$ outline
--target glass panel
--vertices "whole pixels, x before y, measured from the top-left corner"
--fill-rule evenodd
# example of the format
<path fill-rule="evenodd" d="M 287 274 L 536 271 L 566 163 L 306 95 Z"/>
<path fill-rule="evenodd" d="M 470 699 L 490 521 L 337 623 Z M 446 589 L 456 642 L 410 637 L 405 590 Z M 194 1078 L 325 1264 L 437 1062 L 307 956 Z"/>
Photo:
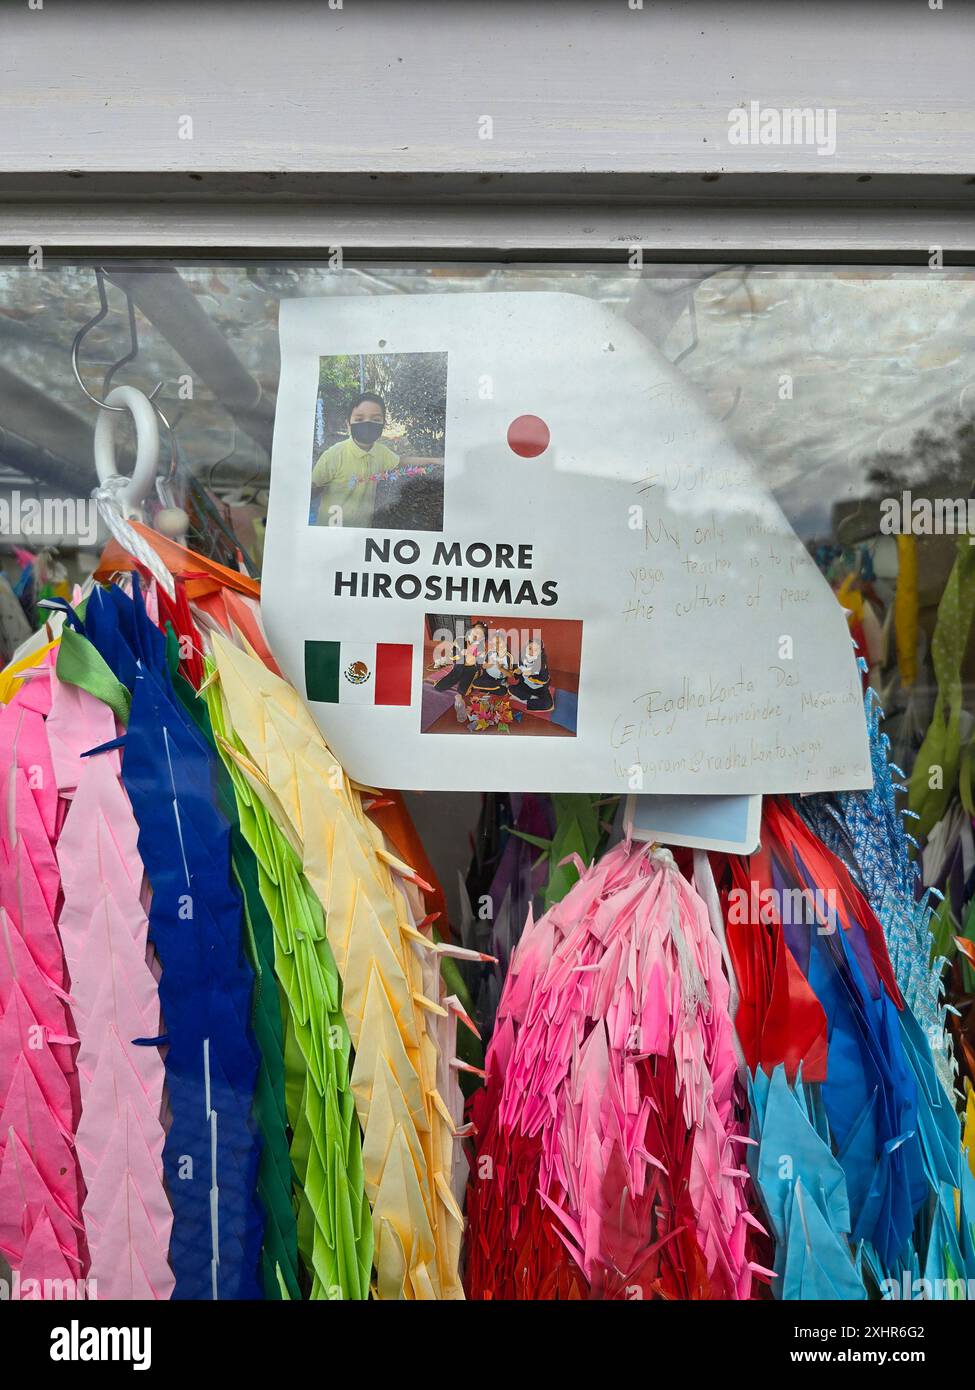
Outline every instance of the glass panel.
<path fill-rule="evenodd" d="M 310 296 L 562 291 L 598 300 L 638 325 L 702 392 L 739 446 L 746 450 L 797 530 L 807 540 L 827 538 L 836 508 L 855 499 L 878 470 L 918 483 L 961 458 L 947 439 L 937 445 L 950 418 L 972 413 L 971 346 L 975 272 L 963 270 L 734 266 L 625 269 L 607 266 L 388 265 L 334 270 L 322 265 L 155 265 L 109 269 L 105 281 L 110 313 L 84 338 L 79 363 L 87 385 L 99 395 L 105 370 L 131 350 L 125 289 L 137 303 L 138 357 L 113 374 L 113 384 L 161 385 L 158 401 L 172 422 L 188 468 L 218 495 L 267 486 L 269 440 L 278 375 L 277 315 L 281 299 Z M 55 265 L 42 270 L 0 264 L 0 366 L 3 370 L 4 458 L 34 463 L 35 477 L 76 476 L 79 487 L 94 479 L 91 458 L 81 442 L 96 418 L 70 373 L 72 336 L 100 306 L 93 267 Z M 32 419 L 37 392 L 51 405 L 46 429 Z"/>
<path fill-rule="evenodd" d="M 955 548 L 950 529 L 968 502 L 975 405 L 971 347 L 975 300 L 975 272 L 968 270 L 844 267 L 401 264 L 200 264 L 111 263 L 100 278 L 93 265 L 0 266 L 0 492 L 7 538 L 35 550 L 52 544 L 41 571 L 73 581 L 91 570 L 106 536 L 84 503 L 96 482 L 91 438 L 99 411 L 74 379 L 71 349 L 76 333 L 89 324 L 77 351 L 78 371 L 93 396 L 123 383 L 158 392 L 165 501 L 188 508 L 190 544 L 226 561 L 239 547 L 245 566 L 260 573 L 279 367 L 278 312 L 281 300 L 319 296 L 436 295 L 560 291 L 597 301 L 637 327 L 702 395 L 711 413 L 777 500 L 822 569 L 838 584 L 849 572 L 866 577 L 881 623 L 891 607 L 897 576 L 896 540 L 881 535 L 883 499 L 900 509 L 887 515 L 887 529 L 897 529 L 905 492 L 914 508 L 920 625 L 919 669 L 905 725 L 906 692 L 895 679 L 894 642 L 871 665 L 871 679 L 881 689 L 898 756 L 908 763 L 931 710 L 934 692 L 928 644 Z M 315 424 L 316 451 L 346 436 L 345 397 L 374 370 L 363 360 L 334 362 Z M 412 442 L 400 421 L 397 453 L 442 450 L 442 423 L 431 417 Z M 421 366 L 407 356 L 385 368 L 421 396 L 436 360 Z M 594 435 L 613 435 L 627 402 L 600 404 L 590 421 Z M 121 471 L 132 468 L 134 436 L 127 413 L 116 428 Z M 438 500 L 427 485 L 413 508 L 433 507 L 425 524 L 436 524 Z M 926 520 L 919 508 L 926 497 L 952 504 Z M 5 570 L 16 581 L 18 561 L 8 552 Z M 108 312 L 92 325 L 99 310 L 99 277 Z M 31 499 L 52 504 L 36 513 Z"/>
<path fill-rule="evenodd" d="M 975 271 L 861 267 L 157 262 L 0 266 L 0 787 L 0 1045 L 0 1116 L 43 1121 L 44 1164 L 1 1137 L 0 1265 L 97 1279 L 102 1298 L 367 1298 L 553 1297 L 759 1297 L 774 1259 L 783 1298 L 859 1297 L 975 1269 L 953 1098 L 975 1073 L 968 1007 L 975 985 L 972 818 Z M 911 865 L 880 739 L 868 743 L 862 698 L 871 684 L 917 812 L 924 875 Z M 536 1185 L 572 1168 L 564 1225 L 532 1203 Z M 727 1161 L 748 1131 L 763 1138 L 754 1173 Z M 157 574 L 155 587 L 107 583 L 134 565 Z M 505 973 L 530 920 L 524 972 Z M 642 836 L 624 833 L 630 791 Z M 532 1116 L 518 1134 L 499 1113 Z"/>

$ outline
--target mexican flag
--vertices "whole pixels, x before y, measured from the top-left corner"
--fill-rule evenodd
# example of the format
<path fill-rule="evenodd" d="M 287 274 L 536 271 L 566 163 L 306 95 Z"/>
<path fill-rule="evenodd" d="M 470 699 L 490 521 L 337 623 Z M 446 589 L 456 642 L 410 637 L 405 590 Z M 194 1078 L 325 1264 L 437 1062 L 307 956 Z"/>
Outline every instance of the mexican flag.
<path fill-rule="evenodd" d="M 413 648 L 411 644 L 323 641 L 307 640 L 304 649 L 305 687 L 308 700 L 326 703 L 409 706 L 411 702 Z"/>

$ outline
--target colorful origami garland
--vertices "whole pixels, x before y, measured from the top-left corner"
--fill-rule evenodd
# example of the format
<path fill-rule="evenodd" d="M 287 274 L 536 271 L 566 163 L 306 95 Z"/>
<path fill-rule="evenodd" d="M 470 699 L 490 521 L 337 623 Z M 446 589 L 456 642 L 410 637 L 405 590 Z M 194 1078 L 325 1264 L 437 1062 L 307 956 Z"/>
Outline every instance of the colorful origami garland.
<path fill-rule="evenodd" d="M 71 1289 L 87 1274 L 88 1254 L 81 1212 L 83 1185 L 75 1145 L 81 1097 L 69 1016 L 65 958 L 56 924 L 60 906 L 57 849 L 66 810 L 56 779 L 46 728 L 52 706 L 51 667 L 47 663 L 22 684 L 0 714 L 0 909 L 0 1251 L 18 1278 L 22 1297 L 38 1297 L 50 1282 Z"/>
<path fill-rule="evenodd" d="M 389 846 L 367 808 L 385 803 L 349 783 L 292 689 L 271 669 L 248 583 L 167 543 L 177 597 L 98 589 L 52 644 L 41 641 L 3 677 L 0 747 L 7 813 L 0 840 L 0 1245 L 22 1279 L 51 1270 L 89 1277 L 118 1297 L 158 1297 L 175 1296 L 387 1297 L 459 1297 L 460 1195 L 468 1185 L 468 1290 L 473 1297 L 749 1297 L 858 1298 L 925 1280 L 935 1289 L 975 1275 L 972 1098 L 961 1147 L 937 975 L 924 952 L 930 915 L 900 822 L 877 709 L 870 709 L 874 791 L 801 801 L 802 818 L 785 801 L 767 804 L 761 850 L 748 861 L 715 859 L 721 899 L 703 854 L 695 857 L 693 888 L 668 854 L 622 843 L 593 863 L 604 827 L 588 797 L 557 805 L 553 834 L 507 822 L 483 876 L 506 912 L 543 890 L 548 910 L 516 944 L 487 1061 L 487 1087 L 474 1098 L 472 1168 L 456 1140 L 465 1133 L 457 1030 L 468 1010 L 440 981 L 456 955 L 491 985 L 485 944 L 507 954 L 519 926 L 500 914 L 464 948 L 433 939 L 432 891 Z M 812 907 L 797 921 L 778 906 L 790 900 Z M 749 912 L 732 911 L 731 892 L 744 893 Z M 162 1106 L 174 1112 L 165 1146 Z"/>
<path fill-rule="evenodd" d="M 225 746 L 300 857 L 303 872 L 324 907 L 327 935 L 343 984 L 343 1009 L 355 1052 L 351 1084 L 363 1133 L 362 1148 L 365 1190 L 373 1213 L 377 1290 L 380 1298 L 462 1297 L 458 1271 L 463 1218 L 452 1191 L 454 1115 L 437 1086 L 437 1046 L 428 1019 L 444 1006 L 425 992 L 423 953 L 454 949 L 437 945 L 413 925 L 396 893 L 393 872 L 411 878 L 411 870 L 387 850 L 295 690 L 252 657 L 214 635 L 213 647 L 221 694 L 240 749 Z"/>
<path fill-rule="evenodd" d="M 210 684 L 207 698 L 217 742 L 233 784 L 241 831 L 255 856 L 261 895 L 272 924 L 274 971 L 287 1003 L 287 1074 L 288 1118 L 292 1131 L 291 1155 L 299 1197 L 298 1236 L 302 1257 L 312 1273 L 311 1298 L 368 1298 L 372 1261 L 372 1228 L 363 1186 L 361 1142 L 350 1083 L 351 1042 L 340 1007 L 341 988 L 334 958 L 327 942 L 323 910 L 303 874 L 299 852 L 268 812 L 253 784 L 257 776 L 233 728 L 222 685 Z"/>
<path fill-rule="evenodd" d="M 474 1298 L 635 1297 L 749 1297 L 754 1274 L 766 1274 L 749 1256 L 749 1231 L 761 1228 L 748 1209 L 748 1175 L 741 1165 L 744 1132 L 727 984 L 705 906 L 666 853 L 622 844 L 589 868 L 579 863 L 580 881 L 536 923 L 530 919 L 513 957 L 487 1058 L 487 1083 L 472 1107 L 478 1137 L 468 1195 L 468 1292 Z"/>

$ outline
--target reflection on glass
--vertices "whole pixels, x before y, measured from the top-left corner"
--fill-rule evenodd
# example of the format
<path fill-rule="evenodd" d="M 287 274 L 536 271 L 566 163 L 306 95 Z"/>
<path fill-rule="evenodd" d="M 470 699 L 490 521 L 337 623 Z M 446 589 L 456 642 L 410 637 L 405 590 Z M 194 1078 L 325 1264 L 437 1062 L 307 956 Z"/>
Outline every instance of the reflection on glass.
<path fill-rule="evenodd" d="M 157 494 L 146 501 L 150 513 L 186 514 L 188 544 L 259 573 L 278 376 L 277 305 L 291 297 L 561 291 L 596 299 L 638 328 L 676 366 L 765 484 L 846 604 L 903 758 L 930 717 L 933 685 L 928 639 L 967 516 L 975 458 L 975 385 L 972 370 L 974 271 L 863 267 L 475 265 L 368 264 L 337 270 L 314 264 L 176 264 L 163 262 L 106 265 L 109 313 L 85 335 L 78 368 L 95 397 L 122 383 L 158 391 L 162 461 Z M 16 546 L 41 553 L 38 588 L 56 592 L 90 571 L 103 542 L 88 501 L 96 478 L 91 444 L 97 409 L 82 393 L 71 372 L 70 343 L 100 304 L 93 265 L 50 265 L 41 271 L 12 263 L 0 267 L 0 510 L 6 580 L 15 588 L 21 572 Z M 446 354 L 382 352 L 322 359 L 309 479 L 309 523 L 325 524 L 338 506 L 345 525 L 436 531 L 442 526 L 447 376 Z M 894 606 L 906 532 L 912 535 L 919 627 L 915 678 L 908 689 L 897 661 Z M 606 400 L 592 413 L 591 430 L 607 436 L 632 403 Z M 123 467 L 130 467 L 134 435 L 126 418 L 118 428 Z M 22 628 L 14 616 L 0 637 L 9 652 Z M 131 353 L 130 305 L 137 331 L 136 356 Z"/>

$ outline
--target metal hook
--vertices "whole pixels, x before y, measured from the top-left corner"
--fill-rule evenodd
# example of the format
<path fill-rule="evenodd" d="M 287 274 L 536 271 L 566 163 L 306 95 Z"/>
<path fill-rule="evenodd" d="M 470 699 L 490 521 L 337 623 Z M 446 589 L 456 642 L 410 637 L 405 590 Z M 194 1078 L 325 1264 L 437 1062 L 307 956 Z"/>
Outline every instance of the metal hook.
<path fill-rule="evenodd" d="M 231 447 L 225 455 L 217 459 L 208 469 L 206 483 L 207 488 L 213 491 L 213 478 L 217 469 L 232 458 L 236 451 L 237 447 L 238 429 L 236 417 L 231 416 L 232 432 Z"/>
<path fill-rule="evenodd" d="M 747 276 L 752 268 L 747 262 L 726 266 L 719 266 L 697 277 L 688 298 L 688 311 L 691 327 L 691 343 L 671 360 L 671 365 L 676 366 L 693 353 L 699 347 L 699 334 L 696 305 L 696 292 L 706 281 L 734 270 L 742 270 L 741 284 L 745 287 L 751 299 L 750 290 L 747 285 Z M 729 417 L 736 408 L 741 395 L 739 390 L 739 396 L 735 401 L 728 413 Z M 678 286 L 678 289 L 686 289 L 688 286 Z M 664 292 L 673 293 L 677 291 L 671 290 Z M 725 415 L 722 419 L 729 418 Z"/>
<path fill-rule="evenodd" d="M 131 346 L 130 351 L 107 369 L 103 378 L 103 399 L 108 396 L 113 377 L 119 369 L 136 359 L 139 349 L 138 334 L 134 303 L 130 297 L 126 295 Z M 96 271 L 96 276 L 100 276 L 100 272 Z"/>
<path fill-rule="evenodd" d="M 217 469 L 232 458 L 237 451 L 238 429 L 236 417 L 231 417 L 232 425 L 232 438 L 230 451 L 210 465 L 206 477 L 206 486 L 210 491 L 214 491 L 214 476 Z M 248 500 L 246 496 L 247 489 L 257 480 L 262 472 L 262 468 L 258 465 L 245 481 L 237 485 L 236 492 L 241 504 L 245 504 L 247 500 L 254 501 L 262 488 L 258 483 Z M 220 498 L 224 505 L 231 505 L 226 498 Z"/>
<path fill-rule="evenodd" d="M 238 487 L 242 505 L 249 505 L 257 502 L 261 493 L 267 493 L 268 489 L 267 484 L 258 481 L 264 471 L 259 464 L 255 471 Z M 248 496 L 248 488 L 252 489 Z"/>
<path fill-rule="evenodd" d="M 861 546 L 865 548 L 865 540 L 844 539 L 844 530 L 854 523 L 863 521 L 870 518 L 869 510 L 858 506 L 856 510 L 848 513 L 840 519 L 836 527 L 836 542 L 844 549 L 855 549 Z"/>
<path fill-rule="evenodd" d="M 696 350 L 699 344 L 697 317 L 694 297 L 692 293 L 688 300 L 688 311 L 691 323 L 691 343 L 672 360 L 671 365 L 676 366 Z"/>
<path fill-rule="evenodd" d="M 95 274 L 100 304 L 99 311 L 79 329 L 74 338 L 71 350 L 71 363 L 74 376 L 84 395 L 100 409 L 125 414 L 125 407 L 113 406 L 95 396 L 86 386 L 80 371 L 79 360 L 81 344 L 90 332 L 108 316 L 109 306 L 104 281 L 104 269 L 96 266 Z M 126 293 L 131 346 L 130 351 L 109 368 L 103 379 L 103 394 L 107 395 L 116 372 L 138 356 L 139 345 L 134 302 Z M 164 385 L 160 380 L 147 396 L 157 414 L 171 434 L 172 430 L 155 399 Z"/>
<path fill-rule="evenodd" d="M 109 307 L 104 285 L 103 271 L 96 267 L 95 274 L 100 303 L 99 311 L 93 316 L 79 329 L 74 338 L 71 350 L 71 365 L 76 380 L 84 395 L 94 404 L 101 409 L 124 414 L 125 408 L 108 405 L 93 394 L 86 386 L 80 372 L 79 359 L 81 344 L 92 329 L 104 320 L 108 315 Z M 137 350 L 137 343 L 135 349 L 123 362 L 131 360 Z"/>
<path fill-rule="evenodd" d="M 742 396 L 742 388 L 740 385 L 735 388 L 734 397 L 732 403 L 726 412 L 722 415 L 718 417 L 720 423 L 729 419 L 733 415 L 741 400 Z"/>

